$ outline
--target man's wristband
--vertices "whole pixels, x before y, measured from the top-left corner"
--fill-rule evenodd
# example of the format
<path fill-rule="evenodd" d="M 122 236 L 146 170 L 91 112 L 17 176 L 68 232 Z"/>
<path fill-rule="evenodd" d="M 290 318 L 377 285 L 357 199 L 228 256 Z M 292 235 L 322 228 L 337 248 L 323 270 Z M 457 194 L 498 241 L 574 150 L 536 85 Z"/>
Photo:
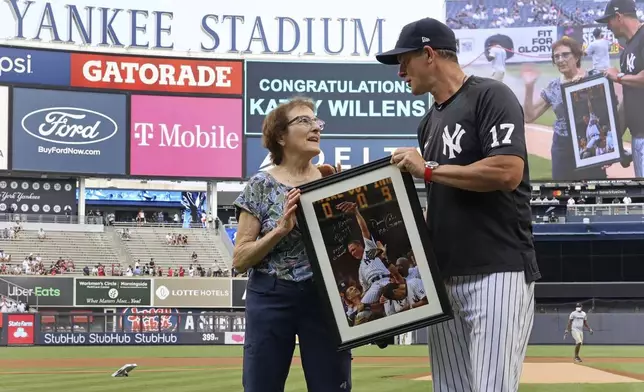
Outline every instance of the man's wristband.
<path fill-rule="evenodd" d="M 425 168 L 424 177 L 424 182 L 426 183 L 430 183 L 431 181 L 432 176 L 433 172 L 433 168 L 432 170 L 431 168 L 426 166 Z"/>

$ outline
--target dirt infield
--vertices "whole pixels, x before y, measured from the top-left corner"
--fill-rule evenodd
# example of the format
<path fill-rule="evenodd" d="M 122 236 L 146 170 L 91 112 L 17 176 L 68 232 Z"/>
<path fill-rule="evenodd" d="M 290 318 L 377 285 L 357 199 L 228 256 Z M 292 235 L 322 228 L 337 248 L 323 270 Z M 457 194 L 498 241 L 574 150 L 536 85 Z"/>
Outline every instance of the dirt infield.
<path fill-rule="evenodd" d="M 104 373 L 104 368 L 115 368 L 127 363 L 136 363 L 139 367 L 138 372 L 163 372 L 200 370 L 204 367 L 214 367 L 220 370 L 239 370 L 242 364 L 242 358 L 178 358 L 161 357 L 157 358 L 85 358 L 46 360 L 0 360 L 0 375 L 20 375 L 56 373 L 79 374 Z M 536 383 L 540 384 L 563 383 L 632 383 L 644 381 L 644 375 L 630 374 L 631 373 L 595 369 L 591 367 L 573 364 L 570 358 L 552 357 L 527 357 L 525 363 L 521 383 Z M 406 367 L 405 365 L 413 364 L 421 366 L 430 364 L 427 357 L 357 357 L 353 361 L 354 365 L 368 365 L 388 367 Z M 583 364 L 604 363 L 644 363 L 644 358 L 588 358 Z M 402 376 L 400 378 L 422 381 L 430 381 L 432 376 L 428 373 Z M 293 364 L 300 364 L 300 358 L 293 358 Z M 37 368 L 46 369 L 38 372 Z"/>

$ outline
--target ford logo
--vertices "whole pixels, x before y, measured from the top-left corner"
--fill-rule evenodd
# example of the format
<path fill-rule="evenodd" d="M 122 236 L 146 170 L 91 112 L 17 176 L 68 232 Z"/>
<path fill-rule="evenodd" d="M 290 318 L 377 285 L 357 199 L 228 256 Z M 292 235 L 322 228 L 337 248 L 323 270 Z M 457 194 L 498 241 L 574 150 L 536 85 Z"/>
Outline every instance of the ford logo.
<path fill-rule="evenodd" d="M 38 109 L 24 116 L 21 123 L 22 127 L 29 135 L 42 140 L 53 143 L 71 145 L 80 145 L 98 143 L 112 138 L 118 132 L 118 125 L 113 119 L 101 113 L 86 109 L 66 107 Z"/>

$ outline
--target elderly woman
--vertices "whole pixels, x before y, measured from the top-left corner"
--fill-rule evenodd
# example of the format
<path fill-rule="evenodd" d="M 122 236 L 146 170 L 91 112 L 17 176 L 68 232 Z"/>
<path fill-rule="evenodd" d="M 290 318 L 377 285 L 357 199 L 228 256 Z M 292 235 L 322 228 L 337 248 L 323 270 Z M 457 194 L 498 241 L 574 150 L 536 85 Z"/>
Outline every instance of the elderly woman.
<path fill-rule="evenodd" d="M 295 216 L 299 195 L 297 187 L 320 178 L 328 171 L 315 166 L 311 160 L 320 153 L 320 134 L 325 124 L 314 116 L 314 102 L 307 99 L 296 98 L 279 106 L 269 113 L 263 123 L 263 144 L 270 152 L 274 167 L 268 171 L 258 173 L 250 178 L 245 188 L 234 203 L 238 221 L 237 237 L 233 257 L 234 268 L 242 273 L 249 270 L 246 299 L 246 327 L 243 366 L 243 384 L 245 392 L 283 392 L 294 352 L 296 335 L 299 339 L 300 353 L 308 391 L 315 392 L 351 391 L 351 355 L 349 351 L 338 352 L 329 330 L 329 326 L 321 310 L 323 306 L 312 282 L 312 273 Z"/>
<path fill-rule="evenodd" d="M 583 48 L 575 39 L 565 37 L 552 44 L 552 62 L 557 68 L 561 75 L 555 79 L 551 80 L 541 92 L 539 98 L 534 99 L 534 87 L 540 73 L 531 67 L 524 67 L 521 74 L 525 84 L 525 92 L 524 111 L 526 123 L 532 123 L 544 114 L 551 107 L 556 117 L 553 126 L 553 138 L 551 150 L 552 174 L 552 179 L 568 181 L 593 179 L 597 180 L 607 178 L 605 167 L 593 167 L 576 170 L 574 151 L 572 137 L 578 137 L 571 134 L 566 113 L 566 109 L 562 98 L 561 85 L 567 83 L 575 81 L 587 76 L 587 72 L 581 68 L 581 59 L 583 55 Z"/>

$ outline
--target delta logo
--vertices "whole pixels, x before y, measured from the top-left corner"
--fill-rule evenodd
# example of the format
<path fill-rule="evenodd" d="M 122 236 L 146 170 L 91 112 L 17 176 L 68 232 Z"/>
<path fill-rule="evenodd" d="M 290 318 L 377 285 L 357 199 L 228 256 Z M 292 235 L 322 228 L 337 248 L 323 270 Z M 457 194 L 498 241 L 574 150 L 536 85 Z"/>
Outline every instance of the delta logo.
<path fill-rule="evenodd" d="M 242 95 L 243 67 L 241 61 L 196 60 L 164 58 L 119 56 L 73 53 L 71 57 L 71 86 L 78 87 L 123 90 L 208 94 L 235 95 Z"/>

